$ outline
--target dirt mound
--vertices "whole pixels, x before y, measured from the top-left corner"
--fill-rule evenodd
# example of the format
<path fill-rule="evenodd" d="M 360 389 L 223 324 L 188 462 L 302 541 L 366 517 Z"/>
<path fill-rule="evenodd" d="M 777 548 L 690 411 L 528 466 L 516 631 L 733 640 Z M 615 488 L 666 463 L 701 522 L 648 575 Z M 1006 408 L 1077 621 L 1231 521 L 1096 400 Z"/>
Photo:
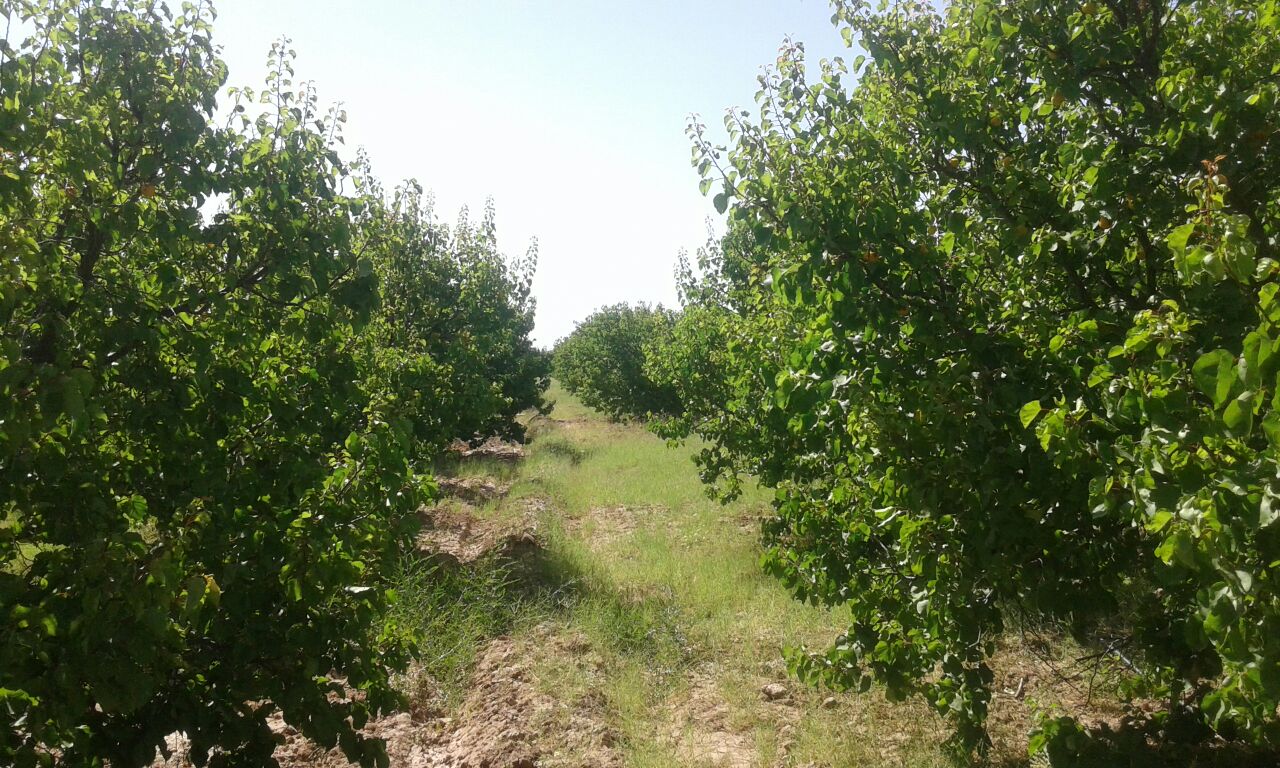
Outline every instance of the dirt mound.
<path fill-rule="evenodd" d="M 676 699 L 671 711 L 670 741 L 682 764 L 713 766 L 717 768 L 753 768 L 761 764 L 761 747 L 754 732 L 733 719 L 734 710 L 726 700 L 719 681 L 723 672 L 713 664 L 703 664 L 693 673 L 688 689 Z M 801 715 L 795 704 L 789 685 L 776 681 L 759 680 L 759 692 L 762 708 L 759 713 L 776 739 L 776 749 L 769 764 L 778 768 L 812 768 L 811 764 L 795 762 L 791 754 L 795 746 L 795 738 Z"/>
<path fill-rule="evenodd" d="M 500 484 L 489 478 L 483 477 L 470 477 L 456 478 L 442 477 L 437 480 L 438 487 L 444 495 L 475 503 L 482 503 L 497 500 L 506 496 L 510 489 L 510 484 Z"/>
<path fill-rule="evenodd" d="M 544 625 L 525 638 L 499 638 L 493 641 L 478 660 L 472 686 L 460 708 L 453 715 L 416 718 L 408 713 L 397 713 L 373 720 L 362 730 L 365 735 L 385 740 L 391 768 L 618 768 L 623 764 L 615 750 L 616 734 L 604 721 L 599 709 L 584 705 L 567 707 L 540 689 L 534 672 L 538 658 L 547 653 L 573 658 L 575 663 L 590 665 L 599 663 L 580 635 L 558 636 Z M 274 714 L 268 723 L 281 742 L 273 754 L 283 768 L 337 768 L 349 765 L 340 750 L 326 750 L 314 744 Z M 153 768 L 189 768 L 190 763 L 176 755 L 168 761 L 154 763 Z M 185 753 L 185 742 L 179 735 L 170 738 L 171 748 Z"/>
<path fill-rule="evenodd" d="M 478 517 L 469 511 L 438 507 L 423 511 L 423 527 L 417 538 L 418 549 L 428 556 L 454 564 L 466 565 L 488 555 L 517 560 L 539 548 L 538 525 L 534 517 L 527 515 L 512 519 L 491 519 Z"/>
<path fill-rule="evenodd" d="M 584 536 L 591 547 L 598 548 L 609 545 L 634 532 L 645 524 L 646 520 L 662 508 L 655 506 L 630 506 L 619 505 L 607 507 L 598 507 L 592 509 L 584 515 L 566 520 L 570 531 Z"/>
<path fill-rule="evenodd" d="M 372 720 L 361 732 L 368 737 L 383 739 L 386 743 L 390 766 L 394 768 L 426 768 L 437 764 L 422 761 L 421 753 L 437 728 L 432 722 L 416 722 L 408 713 L 397 713 Z M 282 768 L 344 768 L 350 765 L 340 750 L 326 750 L 303 737 L 297 730 L 286 725 L 277 714 L 269 720 L 269 725 L 283 742 L 275 749 L 274 756 Z"/>
<path fill-rule="evenodd" d="M 504 441 L 495 437 L 491 437 L 478 446 L 472 447 L 464 441 L 456 440 L 447 448 L 448 452 L 465 459 L 474 458 L 486 458 L 507 461 L 517 461 L 524 458 L 525 452 L 523 445 Z"/>
<path fill-rule="evenodd" d="M 535 671 L 537 659 L 548 654 L 578 653 L 580 662 L 589 663 L 590 654 L 580 653 L 586 642 L 577 636 L 558 637 L 546 626 L 537 628 L 529 638 L 500 638 L 492 642 L 477 664 L 469 694 L 453 718 L 441 718 L 443 726 L 437 741 L 422 751 L 427 761 L 417 764 L 434 768 L 544 768 L 615 768 L 622 765 L 613 748 L 616 736 L 597 711 L 587 706 L 567 706 L 540 689 Z"/>
<path fill-rule="evenodd" d="M 425 750 L 426 766 L 452 766 L 458 768 L 533 768 L 540 754 L 529 726 L 538 704 L 525 653 L 518 643 L 508 638 L 500 638 L 491 644 L 477 664 L 471 689 L 456 717 L 442 719 L 443 730 L 440 739 Z"/>

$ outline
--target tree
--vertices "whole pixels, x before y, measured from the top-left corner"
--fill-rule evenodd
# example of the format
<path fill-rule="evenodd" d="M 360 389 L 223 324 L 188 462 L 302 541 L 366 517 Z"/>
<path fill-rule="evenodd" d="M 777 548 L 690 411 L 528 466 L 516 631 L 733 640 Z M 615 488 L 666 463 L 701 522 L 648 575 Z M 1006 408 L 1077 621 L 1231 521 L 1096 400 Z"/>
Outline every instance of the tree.
<path fill-rule="evenodd" d="M 770 467 L 761 457 L 787 453 L 800 447 L 791 437 L 780 411 L 767 407 L 778 372 L 785 368 L 784 352 L 803 326 L 804 307 L 791 307 L 777 300 L 768 287 L 772 277 L 759 265 L 768 254 L 757 249 L 748 230 L 733 222 L 724 238 L 711 237 L 692 263 L 682 255 L 676 275 L 682 306 L 671 332 L 646 350 L 645 373 L 651 380 L 674 391 L 682 409 L 654 421 L 650 426 L 657 435 L 678 441 L 695 432 L 704 439 L 696 459 L 711 494 L 727 501 L 738 496 L 744 475 L 771 484 Z"/>
<path fill-rule="evenodd" d="M 883 682 L 892 696 L 917 694 L 954 720 L 960 752 L 983 748 L 994 639 L 1012 615 L 1053 620 L 1090 643 L 1104 627 L 1139 669 L 1138 692 L 1169 702 L 1149 727 L 1276 744 L 1280 693 L 1280 592 L 1276 592 L 1280 528 L 1273 526 L 1277 471 L 1276 240 L 1280 209 L 1276 151 L 1280 7 L 1274 2 L 961 0 L 941 15 L 922 3 L 902 2 L 875 13 L 853 0 L 834 3 L 840 31 L 868 51 L 851 65 L 828 60 L 810 83 L 800 45 L 788 44 L 757 95 L 758 118 L 729 113 L 729 146 L 715 146 L 696 124 L 697 162 L 737 230 L 754 242 L 728 281 L 753 297 L 723 365 L 731 394 L 705 434 L 725 461 L 704 463 L 710 479 L 748 469 L 778 489 L 777 516 L 768 524 L 768 565 L 804 599 L 851 608 L 851 628 L 829 650 L 795 657 L 798 673 L 847 687 Z M 1065 759 L 1081 748 L 1074 722 L 1048 721 L 1036 743 Z M 770 335 L 782 307 L 797 327 Z M 758 384 L 766 390 L 757 407 L 742 407 Z"/>
<path fill-rule="evenodd" d="M 573 333 L 558 342 L 553 354 L 553 373 L 568 391 L 580 397 L 586 405 L 598 409 L 616 419 L 680 413 L 680 404 L 673 390 L 650 379 L 645 370 L 646 348 L 662 343 L 675 321 L 675 314 L 658 306 L 618 304 L 601 308 L 576 325 Z"/>
<path fill-rule="evenodd" d="M 398 702 L 388 676 L 414 653 L 417 639 L 387 620 L 384 568 L 411 547 L 417 508 L 433 492 L 425 467 L 446 439 L 501 424 L 536 388 L 537 375 L 518 368 L 530 354 L 527 274 L 499 266 L 490 234 L 459 229 L 442 245 L 426 225 L 390 240 L 384 199 L 345 191 L 357 180 L 336 154 L 343 114 L 321 112 L 310 86 L 295 88 L 288 46 L 274 47 L 266 91 L 233 90 L 227 125 L 212 122 L 225 72 L 211 40 L 211 10 L 189 5 L 175 17 L 165 5 L 141 0 L 29 2 L 6 0 L 0 8 L 25 38 L 0 53 L 0 388 L 0 763 L 145 766 L 170 732 L 185 731 L 196 764 L 270 765 L 274 739 L 265 721 L 274 710 L 312 739 L 367 764 L 386 761 L 382 745 L 357 733 L 369 716 Z M 406 297 L 453 302 L 424 308 L 458 326 L 490 319 L 461 346 L 429 324 L 396 325 Z M 443 274 L 400 274 L 396 264 L 426 249 Z M 451 281 L 433 295 L 431 280 Z"/>
<path fill-rule="evenodd" d="M 382 287 L 382 300 L 365 334 L 380 353 L 415 360 L 430 367 L 411 374 L 422 378 L 398 388 L 413 395 L 398 405 L 413 412 L 412 420 L 424 454 L 444 447 L 451 439 L 498 436 L 522 437 L 521 427 L 514 417 L 527 409 L 539 407 L 549 378 L 550 361 L 534 349 L 530 338 L 534 323 L 534 303 L 530 292 L 537 259 L 536 245 L 524 258 L 510 265 L 497 248 L 495 213 L 490 203 L 479 226 L 470 225 L 464 214 L 454 229 L 439 225 L 416 182 L 401 186 L 386 202 L 376 181 L 364 180 L 373 200 L 360 227 Z"/>

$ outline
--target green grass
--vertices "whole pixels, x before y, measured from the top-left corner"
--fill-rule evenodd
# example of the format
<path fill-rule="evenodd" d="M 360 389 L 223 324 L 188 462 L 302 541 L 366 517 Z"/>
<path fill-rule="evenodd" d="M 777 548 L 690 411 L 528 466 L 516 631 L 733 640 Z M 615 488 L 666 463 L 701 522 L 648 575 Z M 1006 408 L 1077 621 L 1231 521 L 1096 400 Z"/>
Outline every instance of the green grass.
<path fill-rule="evenodd" d="M 540 530 L 545 548 L 522 574 L 493 562 L 444 576 L 409 568 L 401 582 L 401 616 L 419 622 L 434 649 L 423 668 L 446 702 L 456 702 L 480 647 L 497 634 L 520 633 L 539 623 L 555 632 L 581 636 L 602 660 L 599 670 L 585 670 L 579 660 L 545 649 L 535 663 L 543 692 L 562 702 L 589 702 L 619 735 L 624 764 L 639 767 L 699 765 L 698 756 L 682 751 L 671 735 L 680 731 L 681 718 L 697 721 L 702 714 L 689 710 L 696 697 L 714 699 L 725 729 L 751 748 L 754 765 L 812 765 L 833 768 L 894 765 L 928 768 L 947 765 L 939 746 L 942 722 L 917 705 L 890 704 L 876 694 L 839 694 L 809 689 L 787 678 L 783 649 L 805 645 L 824 647 L 845 628 L 842 615 L 799 603 L 759 568 L 758 518 L 768 510 L 768 492 L 753 488 L 729 506 L 707 498 L 691 459 L 697 444 L 672 448 L 639 425 L 611 423 L 553 384 L 547 398 L 556 402 L 550 416 L 531 419 L 527 459 L 518 466 L 459 467 L 467 474 L 491 474 L 514 482 L 508 499 L 476 511 L 483 515 L 520 515 L 532 498 L 546 501 Z M 761 684 L 782 681 L 793 691 L 789 708 L 761 700 Z"/>
<path fill-rule="evenodd" d="M 556 420 L 563 421 L 602 421 L 603 417 L 596 411 L 588 407 L 562 387 L 557 381 L 553 380 L 544 394 L 544 400 L 550 407 Z"/>
<path fill-rule="evenodd" d="M 700 446 L 694 442 L 673 449 L 639 425 L 611 423 L 556 387 L 548 395 L 557 401 L 549 421 L 536 425 L 527 460 L 513 486 L 513 496 L 543 496 L 553 501 L 562 559 L 586 580 L 578 598 L 558 620 L 584 633 L 610 658 L 608 678 L 600 686 L 623 736 L 629 765 L 679 765 L 690 756 L 674 756 L 668 737 L 672 712 L 686 696 L 693 675 L 710 676 L 729 711 L 730 727 L 756 742 L 759 765 L 771 765 L 779 745 L 777 705 L 761 701 L 760 685 L 768 681 L 788 681 L 798 713 L 789 759 L 834 767 L 870 765 L 943 766 L 946 762 L 939 747 L 940 721 L 917 706 L 890 705 L 877 695 L 838 695 L 834 706 L 821 706 L 831 692 L 809 690 L 786 678 L 782 650 L 805 645 L 823 647 L 845 628 L 842 615 L 797 602 L 759 567 L 758 517 L 768 510 L 769 492 L 753 488 L 729 506 L 708 498 L 691 458 Z"/>
<path fill-rule="evenodd" d="M 391 625 L 412 631 L 424 640 L 424 653 L 404 684 L 405 691 L 415 708 L 448 707 L 457 704 L 465 690 L 469 674 L 484 643 L 546 613 L 548 609 L 545 601 L 524 593 L 509 564 L 494 560 L 485 560 L 468 567 L 453 567 L 413 556 L 404 560 L 390 579 L 397 596 L 387 619 Z"/>

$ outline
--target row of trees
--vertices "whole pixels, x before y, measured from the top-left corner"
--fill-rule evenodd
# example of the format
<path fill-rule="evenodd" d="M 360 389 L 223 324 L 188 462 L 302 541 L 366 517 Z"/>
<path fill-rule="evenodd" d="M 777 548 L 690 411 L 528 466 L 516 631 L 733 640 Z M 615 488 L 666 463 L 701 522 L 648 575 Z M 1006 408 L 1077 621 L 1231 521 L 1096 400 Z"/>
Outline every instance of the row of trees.
<path fill-rule="evenodd" d="M 729 113 L 725 147 L 695 123 L 696 163 L 729 219 L 728 236 L 704 250 L 682 281 L 685 305 L 648 368 L 652 380 L 672 389 L 680 414 L 660 427 L 669 436 L 697 434 L 709 443 L 698 458 L 706 479 L 730 496 L 748 474 L 777 490 L 776 514 L 766 525 L 767 565 L 803 599 L 851 610 L 850 629 L 828 649 L 794 657 L 800 675 L 844 687 L 883 683 L 891 696 L 917 695 L 953 721 L 958 752 L 983 751 L 997 639 L 1013 622 L 1054 623 L 1131 672 L 1130 695 L 1165 704 L 1125 733 L 1130 746 L 1218 737 L 1270 748 L 1280 744 L 1280 483 L 1280 301 L 1280 150 L 1280 5 L 1272 0 L 1013 0 L 958 0 L 943 13 L 909 0 L 876 12 L 858 0 L 837 0 L 835 21 L 868 55 L 807 70 L 801 46 L 789 44 L 761 82 L 756 115 Z M 1074 719 L 1046 716 L 1032 742 L 1062 763 L 1106 764 Z"/>
<path fill-rule="evenodd" d="M 420 640 L 384 618 L 392 594 L 381 576 L 411 546 L 416 510 L 434 491 L 426 466 L 452 438 L 516 431 L 514 414 L 539 402 L 548 363 L 530 345 L 534 254 L 510 264 L 496 250 L 492 209 L 478 222 L 442 227 L 414 184 L 385 192 L 362 161 L 346 164 L 338 155 L 342 112 L 321 110 L 309 84 L 295 84 L 288 47 L 274 48 L 265 91 L 232 90 L 230 104 L 217 101 L 226 73 L 211 38 L 211 10 L 187 4 L 178 15 L 148 0 L 3 0 L 3 15 L 21 40 L 6 40 L 0 52 L 0 512 L 0 764 L 146 765 L 170 732 L 186 732 L 195 764 L 268 764 L 274 743 L 265 718 L 275 710 L 306 735 L 367 764 L 385 760 L 381 745 L 356 733 L 370 715 L 397 701 L 387 676 L 407 662 Z"/>
<path fill-rule="evenodd" d="M 601 308 L 576 325 L 572 333 L 557 342 L 552 355 L 553 372 L 559 382 L 587 405 L 597 409 L 615 419 L 667 416 L 681 412 L 681 407 L 675 387 L 669 382 L 661 381 L 655 368 L 668 344 L 678 314 L 659 306 L 617 304 Z"/>

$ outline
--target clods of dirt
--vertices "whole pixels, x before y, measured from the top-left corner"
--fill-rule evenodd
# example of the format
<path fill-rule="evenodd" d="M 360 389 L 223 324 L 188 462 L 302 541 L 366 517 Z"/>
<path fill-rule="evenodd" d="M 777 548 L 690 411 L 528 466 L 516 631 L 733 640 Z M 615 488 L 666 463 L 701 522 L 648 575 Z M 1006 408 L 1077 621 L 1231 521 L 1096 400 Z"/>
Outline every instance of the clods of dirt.
<path fill-rule="evenodd" d="M 618 506 L 592 508 L 588 513 L 578 518 L 571 518 L 566 521 L 571 532 L 584 534 L 589 546 L 597 549 L 611 544 L 634 532 L 645 524 L 645 520 L 662 509 L 655 506 Z"/>
<path fill-rule="evenodd" d="M 448 447 L 448 452 L 460 458 L 466 459 L 477 458 L 485 458 L 506 461 L 517 461 L 525 458 L 525 450 L 522 444 L 504 441 L 495 437 L 491 437 L 478 446 L 472 447 L 464 441 L 457 440 Z"/>
<path fill-rule="evenodd" d="M 422 765 L 463 768 L 533 768 L 542 752 L 529 725 L 537 706 L 535 688 L 522 644 L 509 638 L 499 638 L 491 643 L 478 662 L 469 693 L 456 716 L 442 719 L 444 728 L 436 742 L 424 750 L 424 755 L 430 759 Z"/>
<path fill-rule="evenodd" d="M 361 733 L 385 740 L 391 768 L 621 768 L 622 761 L 614 748 L 618 736 L 607 722 L 601 709 L 585 705 L 569 708 L 540 689 L 535 671 L 538 660 L 545 654 L 567 655 L 578 663 L 590 663 L 591 654 L 584 649 L 585 639 L 578 636 L 558 636 L 545 625 L 520 638 L 504 637 L 493 640 L 481 654 L 473 674 L 471 687 L 460 707 L 447 715 L 417 717 L 401 711 L 370 721 Z M 267 723 L 280 742 L 273 755 L 283 768 L 345 768 L 348 764 L 340 750 L 327 750 L 312 743 L 275 715 Z M 188 768 L 191 764 L 177 754 L 168 761 L 154 763 L 153 768 Z M 184 739 L 175 735 L 170 746 L 185 752 Z"/>
<path fill-rule="evenodd" d="M 751 768 L 756 763 L 756 748 L 753 737 L 732 728 L 729 722 L 730 708 L 721 695 L 713 676 L 700 676 L 694 679 L 687 695 L 674 711 L 672 734 L 678 755 L 690 764 L 715 766 L 719 768 Z"/>
<path fill-rule="evenodd" d="M 510 489 L 510 484 L 500 484 L 487 477 L 444 477 L 437 480 L 437 484 L 441 492 L 446 496 L 456 498 L 473 503 L 483 503 L 497 500 L 506 496 Z"/>
<path fill-rule="evenodd" d="M 527 515 L 516 518 L 494 519 L 480 517 L 465 509 L 453 509 L 446 507 L 437 507 L 423 511 L 423 527 L 417 538 L 418 549 L 433 559 L 456 565 L 467 565 L 489 555 L 512 560 L 519 560 L 540 548 L 537 519 Z"/>

